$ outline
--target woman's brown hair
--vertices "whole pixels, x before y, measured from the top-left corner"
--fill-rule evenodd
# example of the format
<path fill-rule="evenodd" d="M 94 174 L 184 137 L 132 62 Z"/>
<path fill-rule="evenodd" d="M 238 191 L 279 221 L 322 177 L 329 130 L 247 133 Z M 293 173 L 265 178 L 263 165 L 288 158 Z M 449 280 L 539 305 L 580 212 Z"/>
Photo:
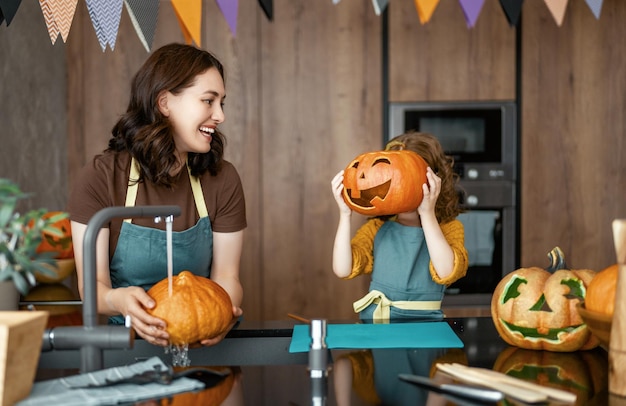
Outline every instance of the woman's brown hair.
<path fill-rule="evenodd" d="M 453 168 L 454 162 L 453 158 L 445 154 L 444 150 L 437 138 L 431 134 L 422 132 L 413 131 L 409 131 L 390 140 L 387 144 L 389 150 L 400 150 L 404 149 L 413 151 L 419 154 L 442 180 L 440 194 L 436 202 L 435 213 L 439 223 L 446 223 L 456 218 L 461 211 L 459 204 L 459 196 L 456 188 L 459 178 L 458 174 L 454 172 Z"/>
<path fill-rule="evenodd" d="M 169 44 L 158 49 L 149 57 L 135 75 L 132 81 L 130 99 L 127 110 L 113 127 L 107 150 L 118 151 L 127 151 L 134 157 L 141 167 L 140 181 L 147 180 L 153 183 L 170 187 L 174 182 L 169 172 L 178 164 L 175 154 L 175 147 L 172 123 L 158 110 L 157 99 L 164 90 L 177 94 L 194 83 L 197 76 L 212 68 L 216 68 L 224 81 L 224 70 L 220 61 L 209 52 L 185 44 Z M 187 163 L 193 176 L 198 176 L 207 171 L 212 175 L 216 175 L 220 168 L 223 160 L 225 138 L 221 132 L 217 131 L 213 134 L 210 152 L 202 154 L 189 153 Z"/>

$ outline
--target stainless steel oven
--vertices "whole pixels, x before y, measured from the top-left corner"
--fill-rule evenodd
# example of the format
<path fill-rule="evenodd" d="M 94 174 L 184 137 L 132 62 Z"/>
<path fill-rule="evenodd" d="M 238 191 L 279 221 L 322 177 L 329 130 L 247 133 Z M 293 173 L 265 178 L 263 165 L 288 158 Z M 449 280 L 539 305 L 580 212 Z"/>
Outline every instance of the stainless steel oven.
<path fill-rule="evenodd" d="M 451 305 L 462 304 L 488 304 L 495 287 L 503 275 L 516 269 L 518 250 L 517 189 L 517 141 L 516 104 L 512 101 L 495 101 L 491 102 L 465 102 L 389 103 L 387 140 L 410 129 L 432 133 L 438 138 L 447 154 L 455 159 L 455 171 L 460 175 L 459 190 L 461 204 L 467 210 L 458 217 L 465 227 L 465 238 L 470 264 L 466 277 L 448 287 L 444 302 Z"/>

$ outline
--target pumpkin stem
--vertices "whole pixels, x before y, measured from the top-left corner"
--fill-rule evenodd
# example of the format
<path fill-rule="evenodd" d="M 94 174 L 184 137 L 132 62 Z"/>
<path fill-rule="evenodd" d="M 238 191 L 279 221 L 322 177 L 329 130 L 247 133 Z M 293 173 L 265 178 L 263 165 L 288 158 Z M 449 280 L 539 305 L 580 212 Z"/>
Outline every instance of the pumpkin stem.
<path fill-rule="evenodd" d="M 550 265 L 545 269 L 553 274 L 556 270 L 568 269 L 565 262 L 564 255 L 563 251 L 558 246 L 554 248 L 547 254 L 550 259 Z"/>
<path fill-rule="evenodd" d="M 392 141 L 388 143 L 385 148 L 385 151 L 389 151 L 392 148 L 396 146 L 400 146 L 399 150 L 403 150 L 406 148 L 406 144 L 400 141 Z"/>

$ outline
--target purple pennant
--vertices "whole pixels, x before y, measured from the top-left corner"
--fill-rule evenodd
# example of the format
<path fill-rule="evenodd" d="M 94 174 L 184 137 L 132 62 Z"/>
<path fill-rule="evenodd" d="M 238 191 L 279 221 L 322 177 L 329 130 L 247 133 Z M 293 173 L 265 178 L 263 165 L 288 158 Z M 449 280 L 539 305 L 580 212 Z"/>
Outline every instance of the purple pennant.
<path fill-rule="evenodd" d="M 500 3 L 504 11 L 511 26 L 515 26 L 520 17 L 523 0 L 500 0 Z"/>
<path fill-rule="evenodd" d="M 238 9 L 238 0 L 217 0 L 217 3 L 223 14 L 230 28 L 232 35 L 236 36 L 237 19 Z"/>
<path fill-rule="evenodd" d="M 123 4 L 123 0 L 110 0 L 106 1 L 98 0 L 86 0 L 87 5 L 90 17 L 103 52 L 104 53 L 107 43 L 112 50 L 114 50 L 116 39 L 118 32 Z"/>
<path fill-rule="evenodd" d="M 472 28 L 475 24 L 483 6 L 485 0 L 458 0 L 464 13 L 466 18 L 466 23 L 468 28 Z"/>
<path fill-rule="evenodd" d="M 586 2 L 596 18 L 597 19 L 599 19 L 602 7 L 603 1 L 604 0 L 586 0 Z"/>
<path fill-rule="evenodd" d="M 0 0 L 0 25 L 6 18 L 7 26 L 9 26 L 13 19 L 21 3 L 21 0 Z"/>

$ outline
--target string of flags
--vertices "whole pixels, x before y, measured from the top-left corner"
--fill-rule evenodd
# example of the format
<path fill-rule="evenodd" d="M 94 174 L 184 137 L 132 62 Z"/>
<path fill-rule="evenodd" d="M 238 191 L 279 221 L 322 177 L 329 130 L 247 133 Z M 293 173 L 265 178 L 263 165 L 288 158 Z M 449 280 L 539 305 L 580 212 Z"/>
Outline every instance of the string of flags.
<path fill-rule="evenodd" d="M 114 50 L 123 8 L 127 10 L 135 30 L 145 49 L 150 52 L 154 36 L 161 1 L 157 0 L 84 0 L 94 29 L 103 52 L 108 48 Z M 39 0 L 40 5 L 52 44 L 55 44 L 59 36 L 66 43 L 79 0 Z M 186 43 L 201 46 L 202 0 L 170 0 Z M 238 0 L 215 0 L 233 36 L 237 35 Z M 464 14 L 467 28 L 474 27 L 482 10 L 485 0 L 457 0 Z M 423 25 L 428 23 L 441 0 L 413 0 L 419 21 Z M 524 0 L 498 0 L 510 25 L 515 26 L 519 19 Z M 5 20 L 8 27 L 17 13 L 22 0 L 0 0 L 0 26 Z M 569 0 L 543 0 L 558 26 L 562 25 Z M 584 0 L 595 17 L 599 19 L 604 0 Z M 259 5 L 268 19 L 273 21 L 273 0 L 258 0 Z M 371 0 L 375 14 L 380 16 L 388 6 L 389 0 Z M 342 0 L 331 0 L 335 6 Z"/>

